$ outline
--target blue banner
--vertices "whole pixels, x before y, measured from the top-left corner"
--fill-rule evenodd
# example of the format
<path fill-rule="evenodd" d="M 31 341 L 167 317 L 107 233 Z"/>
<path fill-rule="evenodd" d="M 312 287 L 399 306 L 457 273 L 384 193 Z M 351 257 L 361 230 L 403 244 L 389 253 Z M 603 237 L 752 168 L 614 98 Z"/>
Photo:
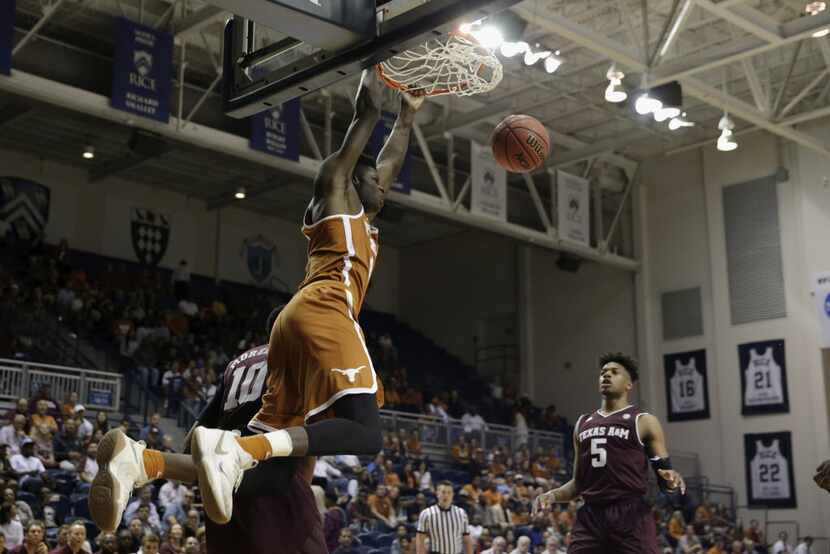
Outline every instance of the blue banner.
<path fill-rule="evenodd" d="M 379 154 L 388 137 L 391 135 L 397 115 L 393 113 L 384 111 L 371 137 L 368 148 L 375 157 Z M 411 144 L 407 151 L 405 160 L 401 170 L 398 175 L 396 180 L 392 187 L 393 190 L 407 194 L 411 192 Z"/>
<path fill-rule="evenodd" d="M 10 75 L 11 71 L 11 54 L 13 47 L 15 12 L 15 0 L 0 0 L 0 74 Z"/>
<path fill-rule="evenodd" d="M 166 123 L 169 119 L 171 95 L 173 43 L 172 35 L 119 18 L 116 23 L 116 35 L 111 102 L 113 107 L 128 112 Z"/>
<path fill-rule="evenodd" d="M 250 145 L 254 149 L 298 162 L 300 153 L 300 99 L 293 99 L 279 106 L 257 114 L 252 117 L 251 124 L 251 136 Z"/>

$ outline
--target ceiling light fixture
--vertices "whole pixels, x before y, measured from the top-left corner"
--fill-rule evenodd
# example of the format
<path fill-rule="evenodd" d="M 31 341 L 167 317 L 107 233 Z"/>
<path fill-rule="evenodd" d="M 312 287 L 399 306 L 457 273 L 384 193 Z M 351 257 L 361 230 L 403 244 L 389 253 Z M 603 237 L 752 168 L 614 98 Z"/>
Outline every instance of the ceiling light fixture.
<path fill-rule="evenodd" d="M 684 111 L 680 116 L 672 118 L 669 122 L 668 126 L 669 130 L 674 131 L 684 127 L 694 127 L 696 123 L 686 120 L 687 115 Z"/>
<path fill-rule="evenodd" d="M 557 71 L 560 66 L 562 65 L 563 61 L 562 59 L 555 55 L 551 55 L 544 60 L 544 66 L 546 71 L 551 74 Z"/>
<path fill-rule="evenodd" d="M 638 114 L 643 115 L 650 114 L 662 108 L 662 102 L 659 100 L 650 96 L 649 95 L 648 90 L 638 97 L 635 103 L 635 109 Z"/>
<path fill-rule="evenodd" d="M 505 42 L 501 44 L 500 51 L 502 55 L 509 58 L 519 54 L 523 54 L 531 48 L 528 43 L 521 41 L 519 42 Z"/>
<path fill-rule="evenodd" d="M 524 53 L 524 63 L 529 66 L 534 65 L 538 61 L 547 58 L 552 55 L 552 51 L 543 51 L 535 53 L 529 50 Z"/>
<path fill-rule="evenodd" d="M 627 99 L 628 95 L 626 91 L 617 89 L 617 87 L 621 87 L 625 74 L 621 71 L 617 70 L 615 65 L 612 65 L 607 72 L 607 77 L 609 80 L 609 84 L 605 91 L 605 100 L 612 103 L 618 103 L 623 102 Z"/>
<path fill-rule="evenodd" d="M 238 188 L 235 193 L 234 196 L 236 199 L 241 200 L 246 198 L 246 189 L 243 187 L 238 187 Z"/>
<path fill-rule="evenodd" d="M 95 151 L 94 147 L 90 144 L 86 145 L 82 154 L 82 158 L 89 160 L 94 159 L 95 155 Z"/>
<path fill-rule="evenodd" d="M 662 122 L 676 117 L 680 115 L 681 111 L 678 107 L 670 106 L 664 106 L 659 109 L 653 112 L 654 119 L 658 122 Z"/>
<path fill-rule="evenodd" d="M 826 10 L 827 6 L 826 2 L 820 1 L 815 1 L 813 2 L 809 2 L 805 7 L 805 11 L 811 15 L 809 16 L 814 16 Z M 811 35 L 815 38 L 822 38 L 830 34 L 830 28 L 826 28 L 816 31 Z"/>
<path fill-rule="evenodd" d="M 722 131 L 717 141 L 717 150 L 727 152 L 732 151 L 738 148 L 738 144 L 735 140 L 733 131 L 734 127 L 734 122 L 728 117 L 730 116 L 725 111 L 718 124 L 718 128 Z"/>

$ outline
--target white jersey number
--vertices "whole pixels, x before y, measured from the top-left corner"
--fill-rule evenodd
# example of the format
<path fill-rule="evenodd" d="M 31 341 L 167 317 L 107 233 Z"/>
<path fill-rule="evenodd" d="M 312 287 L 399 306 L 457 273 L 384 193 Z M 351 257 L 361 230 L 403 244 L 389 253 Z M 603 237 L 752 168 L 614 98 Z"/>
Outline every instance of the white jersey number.
<path fill-rule="evenodd" d="M 260 361 L 249 366 L 241 365 L 234 370 L 231 386 L 224 407 L 224 411 L 230 411 L 242 404 L 253 401 L 258 400 L 261 396 L 267 373 L 267 361 Z"/>
<path fill-rule="evenodd" d="M 591 457 L 592 465 L 595 469 L 607 466 L 607 450 L 603 447 L 607 442 L 607 438 L 595 438 L 591 440 Z"/>

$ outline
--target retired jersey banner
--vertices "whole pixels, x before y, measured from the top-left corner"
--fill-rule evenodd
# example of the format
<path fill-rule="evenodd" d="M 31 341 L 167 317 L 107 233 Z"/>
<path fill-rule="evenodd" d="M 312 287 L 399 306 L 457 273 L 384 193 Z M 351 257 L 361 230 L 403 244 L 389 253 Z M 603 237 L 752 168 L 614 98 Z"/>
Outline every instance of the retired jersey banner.
<path fill-rule="evenodd" d="M 386 141 L 391 134 L 397 118 L 395 113 L 383 111 L 381 115 L 381 118 L 375 128 L 369 142 L 368 149 L 377 158 Z M 400 192 L 407 194 L 411 193 L 411 167 L 412 163 L 411 146 L 411 140 L 410 142 L 403 165 L 391 189 Z"/>
<path fill-rule="evenodd" d="M 558 216 L 558 230 L 560 238 L 585 245 L 590 245 L 590 192 L 589 181 L 557 169 L 557 194 Z"/>
<path fill-rule="evenodd" d="M 15 0 L 0 0 L 0 74 L 10 75 L 11 71 L 11 57 L 14 41 Z"/>
<path fill-rule="evenodd" d="M 817 312 L 820 333 L 819 340 L 821 348 L 830 348 L 830 272 L 814 273 L 812 286 Z"/>
<path fill-rule="evenodd" d="M 169 119 L 171 98 L 173 39 L 171 34 L 140 25 L 119 17 L 116 21 L 115 47 L 111 101 L 113 107 L 128 112 L 166 123 Z"/>
<path fill-rule="evenodd" d="M 300 101 L 298 97 L 279 106 L 254 115 L 251 119 L 251 136 L 250 145 L 254 149 L 298 162 L 300 155 L 301 128 L 300 115 Z"/>
<path fill-rule="evenodd" d="M 786 372 L 786 360 L 784 339 L 774 340 L 742 344 L 738 346 L 738 350 L 742 395 L 742 415 L 748 415 L 779 413 L 789 413 L 788 390 Z"/>
<path fill-rule="evenodd" d="M 507 181 L 506 170 L 499 165 L 494 159 L 491 148 L 471 141 L 471 162 L 470 189 L 471 213 L 490 217 L 504 221 L 507 221 Z"/>
<path fill-rule="evenodd" d="M 770 508 L 797 508 L 794 471 L 793 451 L 790 432 L 776 432 L 772 433 L 748 434 L 744 435 L 745 461 L 745 468 L 747 488 L 747 504 L 750 509 L 761 507 Z"/>
<path fill-rule="evenodd" d="M 706 359 L 706 351 L 702 349 L 693 351 L 664 355 L 664 364 L 668 413 L 668 421 L 684 421 L 702 419 L 708 419 L 710 416 Z"/>
<path fill-rule="evenodd" d="M 43 233 L 49 220 L 50 202 L 50 188 L 32 181 L 13 177 L 0 177 L 0 236 L 12 241 L 29 242 Z"/>

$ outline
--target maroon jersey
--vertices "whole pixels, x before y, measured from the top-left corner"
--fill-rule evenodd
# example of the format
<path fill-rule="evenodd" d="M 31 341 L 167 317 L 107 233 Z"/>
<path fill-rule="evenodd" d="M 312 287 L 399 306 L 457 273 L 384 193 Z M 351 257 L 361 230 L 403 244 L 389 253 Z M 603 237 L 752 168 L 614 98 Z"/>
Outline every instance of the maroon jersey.
<path fill-rule="evenodd" d="M 648 457 L 644 445 L 640 439 L 637 423 L 639 416 L 645 413 L 633 405 L 604 416 L 598 412 L 579 418 L 575 428 L 575 437 L 578 442 L 579 455 L 576 479 L 577 488 L 587 504 L 610 504 L 641 497 L 646 494 L 649 465 Z"/>

